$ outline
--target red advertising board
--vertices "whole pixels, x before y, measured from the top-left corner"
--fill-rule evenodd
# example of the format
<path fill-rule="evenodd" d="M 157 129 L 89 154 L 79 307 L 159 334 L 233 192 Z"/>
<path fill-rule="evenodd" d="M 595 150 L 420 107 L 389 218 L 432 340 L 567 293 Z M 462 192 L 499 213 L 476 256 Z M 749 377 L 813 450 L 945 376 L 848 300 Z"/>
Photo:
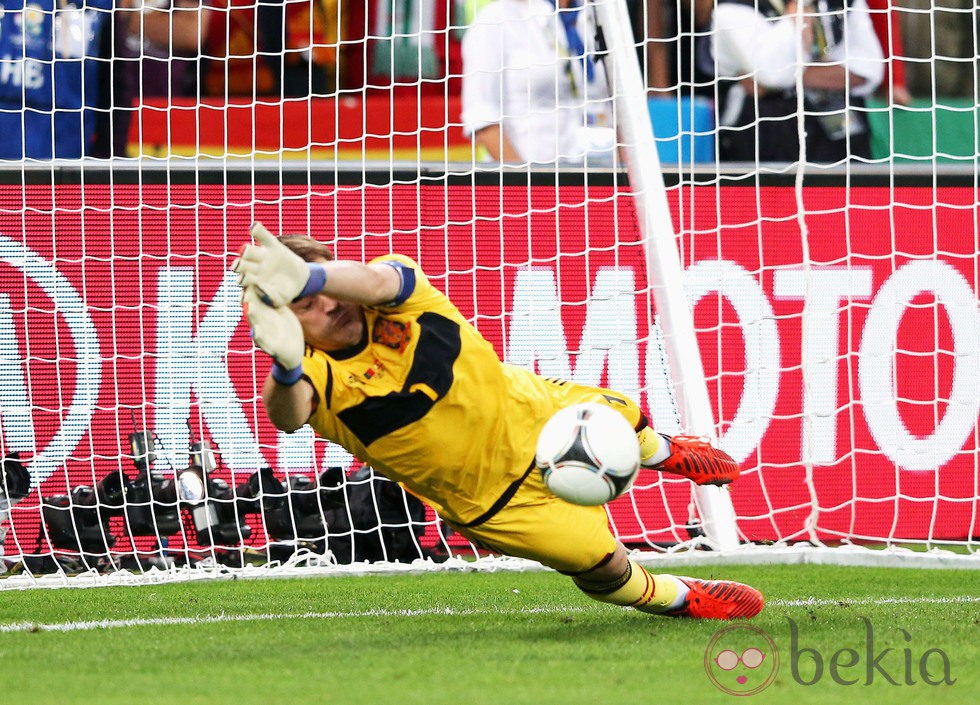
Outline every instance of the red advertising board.
<path fill-rule="evenodd" d="M 5 452 L 19 449 L 42 484 L 15 512 L 7 553 L 32 552 L 38 528 L 37 500 L 130 464 L 124 439 L 136 423 L 154 430 L 175 464 L 185 461 L 189 429 L 217 445 L 226 477 L 238 483 L 263 464 L 300 473 L 341 457 L 322 445 L 296 448 L 279 438 L 261 411 L 256 389 L 269 363 L 252 348 L 229 267 L 253 220 L 261 220 L 274 232 L 306 232 L 334 244 L 339 257 L 366 259 L 392 250 L 412 256 L 508 360 L 634 393 L 653 420 L 665 418 L 663 359 L 650 343 L 655 309 L 646 281 L 643 249 L 629 191 L 611 184 L 491 185 L 438 181 L 337 184 L 237 183 L 223 183 L 0 184 L 0 418 Z M 743 463 L 744 475 L 731 489 L 740 528 L 749 540 L 804 539 L 811 515 L 820 538 L 961 539 L 978 534 L 978 278 L 977 191 L 970 187 L 814 186 L 803 189 L 806 219 L 800 222 L 793 187 L 691 185 L 670 189 L 708 383 L 723 444 Z M 633 498 L 614 503 L 611 517 L 627 540 L 671 542 L 683 537 L 691 494 L 687 484 L 642 477 Z"/>

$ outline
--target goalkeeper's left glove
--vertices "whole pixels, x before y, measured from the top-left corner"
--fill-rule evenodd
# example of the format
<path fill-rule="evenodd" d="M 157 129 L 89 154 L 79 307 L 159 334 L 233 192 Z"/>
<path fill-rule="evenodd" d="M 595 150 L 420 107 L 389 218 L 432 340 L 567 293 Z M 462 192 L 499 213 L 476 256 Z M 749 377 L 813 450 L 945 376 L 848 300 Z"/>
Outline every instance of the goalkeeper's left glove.
<path fill-rule="evenodd" d="M 249 231 L 259 244 L 243 246 L 240 257 L 233 263 L 233 269 L 238 275 L 238 282 L 243 289 L 254 287 L 264 303 L 274 307 L 284 306 L 302 297 L 320 292 L 326 280 L 326 271 L 322 265 L 306 262 L 284 245 L 260 223 L 256 222 Z"/>
<path fill-rule="evenodd" d="M 289 386 L 299 381 L 303 373 L 302 363 L 305 352 L 305 342 L 301 325 L 293 311 L 287 307 L 272 307 L 263 302 L 254 286 L 248 286 L 243 291 L 242 299 L 245 314 L 251 328 L 252 338 L 256 346 L 272 357 L 274 362 L 271 372 L 273 379 L 280 384 Z"/>

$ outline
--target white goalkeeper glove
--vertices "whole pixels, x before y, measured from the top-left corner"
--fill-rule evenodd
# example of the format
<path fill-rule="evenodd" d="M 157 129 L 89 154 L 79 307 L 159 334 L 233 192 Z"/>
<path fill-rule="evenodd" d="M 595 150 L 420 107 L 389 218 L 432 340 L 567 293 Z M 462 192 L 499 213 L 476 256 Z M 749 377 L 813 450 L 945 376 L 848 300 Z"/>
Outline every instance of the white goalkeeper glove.
<path fill-rule="evenodd" d="M 254 344 L 273 358 L 274 362 L 271 372 L 272 376 L 278 383 L 289 386 L 298 382 L 302 375 L 302 363 L 305 352 L 305 342 L 301 325 L 293 311 L 287 307 L 272 307 L 263 302 L 259 293 L 254 286 L 247 286 L 243 291 L 242 300 L 246 317 L 249 323 Z"/>
<path fill-rule="evenodd" d="M 284 306 L 302 297 L 319 292 L 323 288 L 326 278 L 326 270 L 319 264 L 306 262 L 284 245 L 260 223 L 255 222 L 249 231 L 258 244 L 247 244 L 233 264 L 233 269 L 238 275 L 238 282 L 243 289 L 254 287 L 263 302 L 272 307 Z"/>

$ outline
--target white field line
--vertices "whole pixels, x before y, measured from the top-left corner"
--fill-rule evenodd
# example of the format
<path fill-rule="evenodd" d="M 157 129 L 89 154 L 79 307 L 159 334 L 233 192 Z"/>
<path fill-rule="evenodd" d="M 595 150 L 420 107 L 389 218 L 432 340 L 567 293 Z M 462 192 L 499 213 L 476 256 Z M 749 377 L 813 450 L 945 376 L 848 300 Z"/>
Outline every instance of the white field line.
<path fill-rule="evenodd" d="M 63 632 L 159 625 L 190 625 L 235 622 L 269 621 L 299 619 L 318 619 L 322 620 L 388 617 L 414 617 L 438 615 L 457 616 L 469 616 L 495 614 L 509 615 L 567 613 L 582 612 L 585 608 L 565 607 L 549 607 L 510 609 L 455 609 L 446 607 L 410 610 L 396 610 L 376 609 L 346 612 L 308 612 L 304 613 L 226 614 L 185 617 L 138 618 L 119 620 L 96 620 L 45 624 L 24 622 L 0 624 L 0 633 L 31 631 L 56 631 Z"/>
<path fill-rule="evenodd" d="M 853 605 L 882 604 L 910 605 L 923 604 L 959 604 L 980 602 L 980 596 L 974 595 L 967 595 L 963 596 L 933 597 L 922 596 L 918 597 L 876 598 L 866 598 L 855 600 L 842 598 L 834 599 L 822 599 L 810 598 L 798 600 L 781 600 L 767 601 L 767 605 L 789 607 L 827 606 L 841 604 Z"/>
<path fill-rule="evenodd" d="M 165 626 L 288 620 L 295 619 L 350 619 L 388 617 L 414 617 L 440 615 L 454 616 L 546 614 L 559 614 L 585 612 L 586 608 L 576 607 L 550 606 L 545 607 L 510 609 L 469 609 L 435 608 L 411 610 L 391 610 L 379 609 L 345 612 L 311 612 L 292 614 L 224 614 L 207 616 L 183 617 L 141 618 L 117 620 L 76 621 L 59 623 L 47 623 L 17 622 L 0 624 L 0 633 L 29 632 L 71 632 L 161 625 Z M 773 600 L 766 604 L 776 607 L 792 607 L 832 606 L 844 603 L 848 605 L 885 604 L 911 605 L 924 604 L 953 604 L 980 603 L 980 596 L 929 597 L 923 596 L 910 598 L 866 598 L 858 600 L 822 599 L 788 600 Z"/>

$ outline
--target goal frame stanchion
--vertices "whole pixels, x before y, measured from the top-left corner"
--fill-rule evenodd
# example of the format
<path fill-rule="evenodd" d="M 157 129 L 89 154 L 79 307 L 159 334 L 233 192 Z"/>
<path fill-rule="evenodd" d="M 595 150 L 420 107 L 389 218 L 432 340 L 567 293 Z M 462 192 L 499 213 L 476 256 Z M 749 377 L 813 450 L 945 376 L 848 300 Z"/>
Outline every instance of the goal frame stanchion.
<path fill-rule="evenodd" d="M 617 128 L 637 215 L 637 223 L 644 246 L 647 277 L 661 323 L 665 350 L 682 428 L 688 433 L 707 437 L 716 442 L 715 422 L 696 336 L 693 313 L 685 292 L 683 271 L 652 124 L 646 102 L 645 87 L 637 60 L 625 0 L 597 0 L 595 5 L 598 24 L 602 29 L 607 51 L 606 60 L 614 95 Z M 727 489 L 713 486 L 697 486 L 694 491 L 705 537 L 716 550 L 726 551 L 738 548 L 739 542 L 734 509 Z"/>

